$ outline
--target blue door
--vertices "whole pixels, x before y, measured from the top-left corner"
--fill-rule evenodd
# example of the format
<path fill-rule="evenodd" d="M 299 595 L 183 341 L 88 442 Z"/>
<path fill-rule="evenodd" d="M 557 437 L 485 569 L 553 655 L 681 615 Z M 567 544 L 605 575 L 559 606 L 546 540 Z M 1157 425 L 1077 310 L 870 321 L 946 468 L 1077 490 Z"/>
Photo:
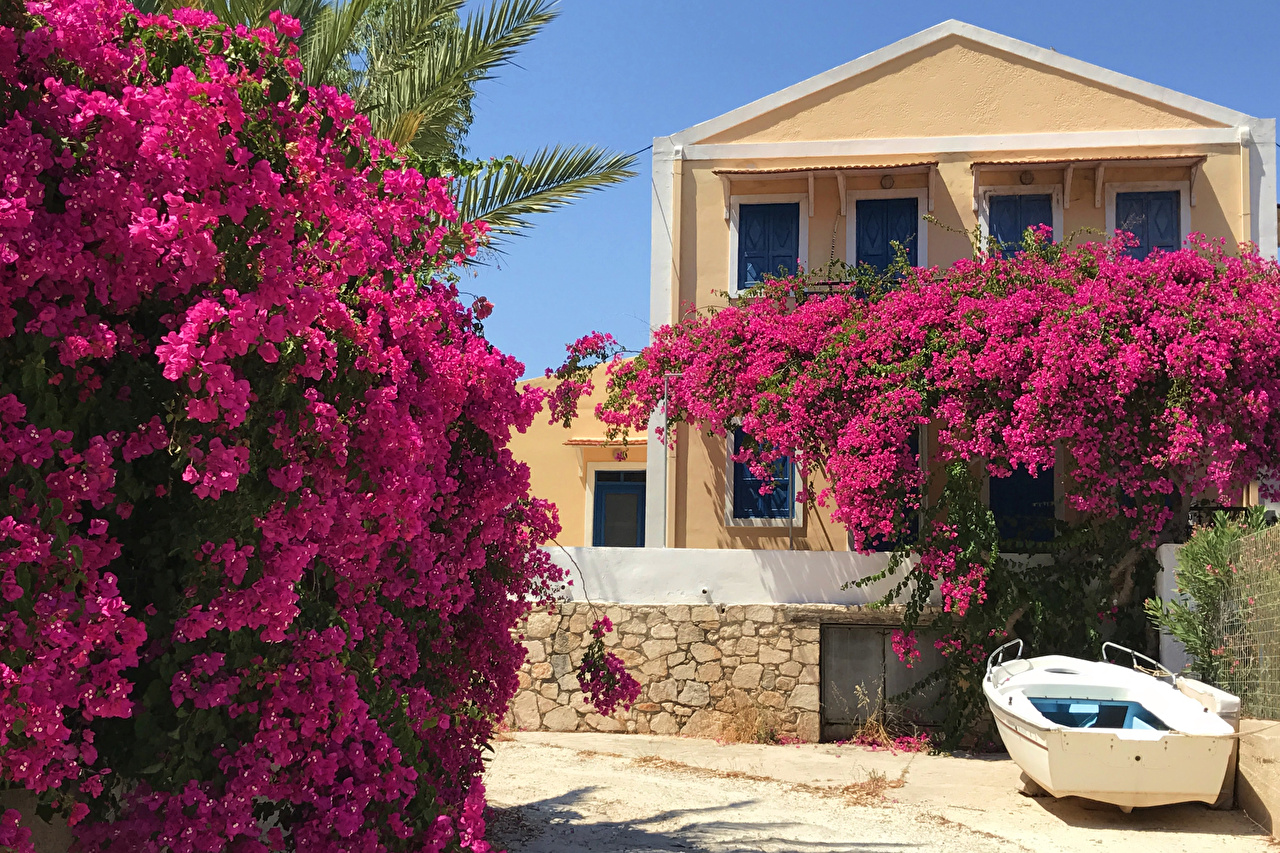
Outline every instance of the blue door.
<path fill-rule="evenodd" d="M 771 470 L 773 491 L 767 494 L 761 494 L 760 489 L 765 486 L 765 480 L 756 476 L 746 463 L 733 462 L 733 517 L 743 519 L 763 518 L 768 519 L 783 519 L 792 517 L 795 491 L 792 482 L 794 467 L 790 459 L 785 457 L 774 462 Z M 740 428 L 734 431 L 734 453 L 740 450 L 746 434 Z"/>
<path fill-rule="evenodd" d="M 745 289 L 759 283 L 764 274 L 779 276 L 796 272 L 799 253 L 799 223 L 800 209 L 798 203 L 782 204 L 744 204 L 739 207 L 738 289 Z"/>
<path fill-rule="evenodd" d="M 882 272 L 886 270 L 896 257 L 895 241 L 906 249 L 909 264 L 913 266 L 918 265 L 918 234 L 919 228 L 917 198 L 872 199 L 860 200 L 856 202 L 856 264 L 868 264 Z"/>
<path fill-rule="evenodd" d="M 597 471 L 595 477 L 592 546 L 621 547 L 644 547 L 645 471 Z"/>
<path fill-rule="evenodd" d="M 1131 233 L 1138 239 L 1138 246 L 1129 248 L 1128 253 L 1138 259 L 1144 258 L 1154 250 L 1174 251 L 1181 247 L 1181 206 L 1180 191 L 1171 191 L 1116 193 L 1115 221 L 1117 230 Z"/>
<path fill-rule="evenodd" d="M 1037 477 L 1032 477 L 1026 468 L 1019 466 L 1007 477 L 990 477 L 989 482 L 989 506 L 994 516 L 1000 538 L 1009 540 L 1049 541 L 1054 535 L 1054 520 L 1056 516 L 1054 498 L 1054 467 L 1039 470 Z"/>
<path fill-rule="evenodd" d="M 989 227 L 991 235 L 999 242 L 1002 252 L 1007 255 L 1022 248 L 1025 229 L 1039 225 L 1052 226 L 1052 196 L 1048 194 L 1011 195 L 992 195 L 989 201 Z"/>

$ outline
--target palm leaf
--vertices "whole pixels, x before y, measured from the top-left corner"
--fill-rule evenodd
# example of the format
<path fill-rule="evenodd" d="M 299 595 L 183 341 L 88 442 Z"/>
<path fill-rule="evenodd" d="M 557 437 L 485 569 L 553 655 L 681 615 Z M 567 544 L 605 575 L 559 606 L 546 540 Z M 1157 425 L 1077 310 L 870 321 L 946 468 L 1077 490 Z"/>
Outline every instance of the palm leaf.
<path fill-rule="evenodd" d="M 543 148 L 526 162 L 513 159 L 498 162 L 475 177 L 461 179 L 459 189 L 459 211 L 466 220 L 483 220 L 498 234 L 513 234 L 528 227 L 527 217 L 533 214 L 549 212 L 587 194 L 634 176 L 635 155 L 624 155 L 589 146 L 565 147 Z"/>

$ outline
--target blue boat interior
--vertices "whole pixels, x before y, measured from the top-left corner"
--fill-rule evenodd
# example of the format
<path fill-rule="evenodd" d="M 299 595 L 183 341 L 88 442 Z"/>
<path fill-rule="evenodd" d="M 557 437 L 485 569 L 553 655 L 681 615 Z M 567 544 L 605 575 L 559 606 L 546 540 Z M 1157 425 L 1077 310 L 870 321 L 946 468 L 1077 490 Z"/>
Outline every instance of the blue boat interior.
<path fill-rule="evenodd" d="M 1134 701 L 1028 697 L 1033 706 L 1051 722 L 1071 728 L 1105 728 L 1167 731 L 1171 728 L 1139 703 Z"/>

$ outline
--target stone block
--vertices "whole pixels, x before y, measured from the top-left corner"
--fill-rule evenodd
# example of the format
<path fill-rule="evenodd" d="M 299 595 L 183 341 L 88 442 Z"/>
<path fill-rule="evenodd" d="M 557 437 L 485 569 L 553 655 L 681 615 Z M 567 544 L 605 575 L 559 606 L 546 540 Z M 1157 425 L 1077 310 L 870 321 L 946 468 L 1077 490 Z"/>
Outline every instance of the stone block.
<path fill-rule="evenodd" d="M 794 708 L 815 712 L 819 710 L 819 691 L 816 684 L 800 684 L 792 691 L 788 699 L 787 706 Z"/>
<path fill-rule="evenodd" d="M 720 738 L 731 721 L 729 716 L 720 712 L 709 709 L 702 709 L 694 713 L 684 725 L 681 731 L 682 735 L 693 737 L 712 738 Z"/>
<path fill-rule="evenodd" d="M 606 615 L 612 624 L 616 626 L 621 624 L 626 620 L 627 615 L 623 608 L 618 606 L 611 606 L 606 609 Z"/>
<path fill-rule="evenodd" d="M 674 678 L 682 680 L 693 679 L 696 675 L 696 663 L 690 662 L 670 669 L 670 675 Z"/>
<path fill-rule="evenodd" d="M 808 665 L 816 665 L 819 661 L 819 645 L 816 643 L 806 643 L 797 646 L 793 649 L 791 655 L 792 659 L 800 663 Z"/>
<path fill-rule="evenodd" d="M 615 629 L 624 634 L 647 634 L 648 630 L 648 624 L 642 619 L 637 616 L 619 626 Z"/>
<path fill-rule="evenodd" d="M 665 677 L 668 672 L 668 666 L 665 660 L 660 658 L 660 659 L 649 661 L 641 665 L 640 672 L 652 678 L 658 678 Z"/>
<path fill-rule="evenodd" d="M 741 656 L 734 656 L 725 656 L 721 661 L 723 667 L 730 668 L 734 668 L 745 661 L 740 657 Z M 755 661 L 746 661 L 750 663 Z"/>
<path fill-rule="evenodd" d="M 729 696 L 734 702 L 737 710 L 745 710 L 754 706 L 754 702 L 750 694 L 744 690 L 740 689 L 735 689 L 730 692 Z"/>
<path fill-rule="evenodd" d="M 764 691 L 757 696 L 757 701 L 762 705 L 773 709 L 780 710 L 785 707 L 786 702 L 784 698 L 780 693 L 773 691 Z"/>
<path fill-rule="evenodd" d="M 772 623 L 774 620 L 775 608 L 765 605 L 753 605 L 745 607 L 745 619 L 754 622 L 764 624 Z"/>
<path fill-rule="evenodd" d="M 695 660 L 701 663 L 720 659 L 722 655 L 721 651 L 716 647 L 706 643 L 696 643 L 691 647 L 690 652 Z"/>
<path fill-rule="evenodd" d="M 797 642 L 820 642 L 820 629 L 816 627 L 795 627 L 792 633 L 792 639 Z"/>
<path fill-rule="evenodd" d="M 692 623 L 687 622 L 679 625 L 676 637 L 677 643 L 683 646 L 704 641 L 706 636 L 704 631 Z"/>
<path fill-rule="evenodd" d="M 644 640 L 644 634 L 629 634 L 623 636 L 621 645 L 622 645 L 624 649 L 633 649 L 641 645 Z"/>
<path fill-rule="evenodd" d="M 556 682 L 552 681 L 542 685 L 538 692 L 548 700 L 554 700 L 559 696 L 560 688 Z"/>
<path fill-rule="evenodd" d="M 759 664 L 743 664 L 735 669 L 732 678 L 732 686 L 746 690 L 753 690 L 758 689 L 763 671 L 763 667 Z"/>
<path fill-rule="evenodd" d="M 586 700 L 585 693 L 579 690 L 572 693 L 569 698 L 568 706 L 582 714 L 594 712 L 594 706 L 590 705 Z"/>
<path fill-rule="evenodd" d="M 717 700 L 723 698 L 726 694 L 728 689 L 727 684 L 723 681 L 718 681 L 709 685 L 709 692 L 712 699 Z"/>
<path fill-rule="evenodd" d="M 531 679 L 529 674 L 523 671 L 517 671 L 517 686 L 519 690 L 527 689 L 531 684 Z"/>
<path fill-rule="evenodd" d="M 716 607 L 708 605 L 691 607 L 691 620 L 698 623 L 715 622 L 719 622 L 720 615 Z"/>
<path fill-rule="evenodd" d="M 531 677 L 540 681 L 544 680 L 552 676 L 553 671 L 549 662 L 543 662 L 534 664 L 530 669 Z"/>
<path fill-rule="evenodd" d="M 753 637 L 743 637 L 736 642 L 734 652 L 739 655 L 756 655 L 759 650 L 759 642 L 757 638 Z"/>
<path fill-rule="evenodd" d="M 579 712 L 566 705 L 555 708 L 546 713 L 543 719 L 543 726 L 548 730 L 560 732 L 571 732 L 577 730 L 579 721 Z"/>
<path fill-rule="evenodd" d="M 634 649 L 627 649 L 623 648 L 615 652 L 618 658 L 629 668 L 637 668 L 645 661 L 646 657 Z"/>
<path fill-rule="evenodd" d="M 820 680 L 819 669 L 818 665 L 810 665 L 804 667 L 798 679 L 801 684 L 818 684 Z"/>
<path fill-rule="evenodd" d="M 732 605 L 727 607 L 722 615 L 722 621 L 730 623 L 741 623 L 745 617 L 745 608 L 741 605 Z"/>
<path fill-rule="evenodd" d="M 785 636 L 781 636 L 772 644 L 775 648 L 781 651 L 790 651 L 793 647 L 791 640 Z"/>
<path fill-rule="evenodd" d="M 579 686 L 578 679 L 576 673 L 571 672 L 566 674 L 558 679 L 556 683 L 562 691 L 571 691 L 575 689 Z"/>
<path fill-rule="evenodd" d="M 756 636 L 757 632 L 757 628 L 755 623 L 749 620 L 743 622 L 741 627 L 742 635 L 745 636 Z"/>
<path fill-rule="evenodd" d="M 691 613 L 689 605 L 675 605 L 666 607 L 664 613 L 667 619 L 673 622 L 686 622 L 690 620 Z"/>
<path fill-rule="evenodd" d="M 799 676 L 803 668 L 801 664 L 790 660 L 781 664 L 777 669 L 781 675 L 793 678 Z"/>
<path fill-rule="evenodd" d="M 585 716 L 585 721 L 588 726 L 596 731 L 618 733 L 626 731 L 626 726 L 621 722 L 611 717 L 603 716 L 597 713 L 590 713 Z"/>
<path fill-rule="evenodd" d="M 649 729 L 651 733 L 661 735 L 674 735 L 679 733 L 680 729 L 679 724 L 671 713 L 663 712 L 652 718 L 649 722 Z"/>
<path fill-rule="evenodd" d="M 677 638 L 677 631 L 675 625 L 669 622 L 661 622 L 650 627 L 649 636 L 654 639 L 673 639 Z"/>
<path fill-rule="evenodd" d="M 677 651 L 667 656 L 666 661 L 669 666 L 675 666 L 685 662 L 688 656 L 684 651 Z"/>
<path fill-rule="evenodd" d="M 569 619 L 568 628 L 569 633 L 582 634 L 587 631 L 589 624 L 587 614 L 581 613 L 577 613 Z"/>
<path fill-rule="evenodd" d="M 634 704 L 633 709 L 639 713 L 651 713 L 660 711 L 662 707 L 658 704 L 653 702 L 643 702 Z"/>
<path fill-rule="evenodd" d="M 545 611 L 537 611 L 529 615 L 524 633 L 527 639 L 535 640 L 549 638 L 559 624 L 559 616 L 546 613 Z"/>
<path fill-rule="evenodd" d="M 541 722 L 537 701 L 539 697 L 531 692 L 522 692 L 517 694 L 511 705 L 511 709 L 515 724 L 520 730 L 536 730 L 540 728 Z"/>
<path fill-rule="evenodd" d="M 522 643 L 526 650 L 526 663 L 533 664 L 547 660 L 547 655 L 544 644 L 541 640 L 532 640 Z"/>
<path fill-rule="evenodd" d="M 797 682 L 795 678 L 784 676 L 778 676 L 775 681 L 774 689 L 785 692 L 792 690 L 796 686 Z"/>
<path fill-rule="evenodd" d="M 776 671 L 770 668 L 766 668 L 762 674 L 761 681 L 761 688 L 765 690 L 774 690 L 777 677 Z"/>
<path fill-rule="evenodd" d="M 676 642 L 672 639 L 652 639 L 645 642 L 641 645 L 641 649 L 645 657 L 650 659 L 669 654 L 677 650 Z"/>
<path fill-rule="evenodd" d="M 698 681 L 707 683 L 716 682 L 722 679 L 723 675 L 722 667 L 717 662 L 708 662 L 697 667 L 696 678 Z"/>
<path fill-rule="evenodd" d="M 735 639 L 743 635 L 741 625 L 723 625 L 719 633 L 721 638 L 726 640 Z"/>
<path fill-rule="evenodd" d="M 676 701 L 684 705 L 698 707 L 707 705 L 710 700 L 708 685 L 694 681 L 688 681 Z"/>
<path fill-rule="evenodd" d="M 559 631 L 554 635 L 553 646 L 553 651 L 557 653 L 567 653 L 580 647 L 583 643 L 583 636 L 564 631 Z"/>
<path fill-rule="evenodd" d="M 673 679 L 669 679 L 664 681 L 654 683 L 649 685 L 648 690 L 648 699 L 652 702 L 662 702 L 675 701 L 677 693 L 677 682 Z"/>
<path fill-rule="evenodd" d="M 572 670 L 572 665 L 568 654 L 557 654 L 550 657 L 550 666 L 552 674 L 558 679 Z"/>
<path fill-rule="evenodd" d="M 758 628 L 758 635 L 763 638 L 771 638 L 779 636 L 779 630 L 776 626 L 770 625 L 764 625 Z"/>
<path fill-rule="evenodd" d="M 820 738 L 820 715 L 816 712 L 803 712 L 798 715 L 796 726 L 796 737 L 803 741 L 814 743 L 818 742 Z"/>
<path fill-rule="evenodd" d="M 539 696 L 537 700 L 537 706 L 540 714 L 544 714 L 558 706 L 557 702 L 544 696 Z M 550 685 L 554 688 L 556 686 Z"/>
<path fill-rule="evenodd" d="M 791 659 L 790 653 L 778 650 L 772 646 L 766 645 L 760 647 L 758 654 L 758 659 L 761 663 L 773 666 L 781 664 Z"/>

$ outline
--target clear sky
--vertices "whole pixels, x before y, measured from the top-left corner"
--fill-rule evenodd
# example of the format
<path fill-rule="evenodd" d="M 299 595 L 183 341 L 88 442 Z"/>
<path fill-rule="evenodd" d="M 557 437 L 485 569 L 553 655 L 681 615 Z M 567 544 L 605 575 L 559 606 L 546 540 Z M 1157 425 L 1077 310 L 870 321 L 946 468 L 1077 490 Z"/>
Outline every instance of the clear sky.
<path fill-rule="evenodd" d="M 561 0 L 560 15 L 500 78 L 481 85 L 470 143 L 472 157 L 529 152 L 547 143 L 592 143 L 631 153 L 648 147 L 654 136 L 665 136 L 725 112 L 952 17 L 1259 117 L 1280 115 L 1279 0 L 1126 2 L 1086 0 L 1054 3 L 899 0 L 880 4 L 855 0 Z M 463 287 L 496 303 L 485 333 L 499 348 L 522 359 L 530 376 L 562 361 L 565 343 L 594 330 L 611 332 L 627 346 L 637 348 L 647 341 L 650 227 L 650 158 L 642 152 L 639 177 L 540 218 L 528 236 L 507 241 L 505 256 L 483 268 Z"/>

